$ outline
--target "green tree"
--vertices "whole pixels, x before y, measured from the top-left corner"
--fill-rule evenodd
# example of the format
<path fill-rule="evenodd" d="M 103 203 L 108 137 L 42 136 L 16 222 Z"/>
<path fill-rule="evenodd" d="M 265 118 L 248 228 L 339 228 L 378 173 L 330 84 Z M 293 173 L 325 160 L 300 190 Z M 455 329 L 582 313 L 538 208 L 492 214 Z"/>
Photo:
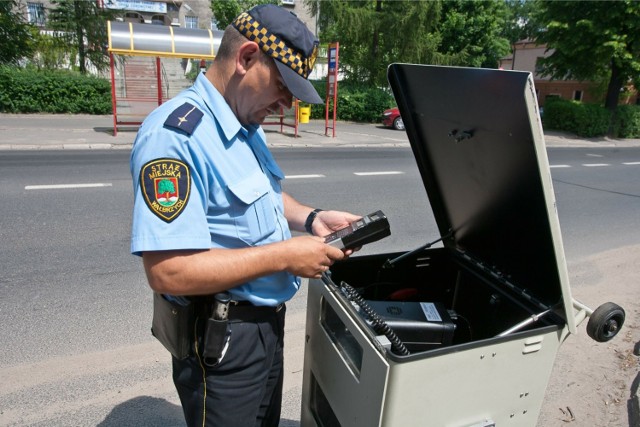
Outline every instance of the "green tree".
<path fill-rule="evenodd" d="M 28 24 L 24 21 L 21 6 L 17 0 L 0 1 L 0 41 L 0 64 L 17 64 L 20 59 L 31 56 L 33 49 L 32 41 L 35 30 Z"/>
<path fill-rule="evenodd" d="M 440 37 L 434 30 L 439 18 L 442 5 L 440 1 L 419 2 L 409 1 L 349 1 L 329 0 L 318 2 L 314 0 L 306 0 L 305 4 L 310 8 L 312 14 L 317 14 L 321 41 L 326 42 L 338 41 L 341 47 L 340 52 L 341 69 L 349 79 L 365 82 L 371 85 L 386 86 L 386 68 L 390 62 L 411 62 L 444 64 L 455 63 L 458 55 L 448 56 L 438 52 Z"/>
<path fill-rule="evenodd" d="M 158 184 L 158 193 L 161 194 L 165 194 L 165 198 L 168 199 L 170 194 L 175 192 L 175 187 L 172 181 L 168 179 L 162 179 Z"/>
<path fill-rule="evenodd" d="M 577 80 L 608 81 L 605 107 L 611 111 L 616 109 L 620 93 L 624 86 L 632 80 L 638 88 L 640 81 L 640 2 L 632 0 L 604 1 L 586 1 L 578 3 L 571 1 L 551 1 L 537 0 L 535 18 L 539 29 L 536 39 L 538 43 L 545 44 L 554 53 L 540 62 L 543 74 L 556 79 L 564 79 L 571 78 Z"/>
<path fill-rule="evenodd" d="M 108 9 L 100 8 L 97 1 L 77 0 L 51 0 L 54 7 L 50 12 L 49 22 L 52 29 L 57 30 L 56 36 L 62 39 L 72 49 L 68 52 L 73 63 L 77 63 L 80 73 L 87 74 L 87 67 L 91 64 L 98 70 L 105 70 L 109 65 L 109 58 L 106 50 L 107 42 L 107 21 L 114 18 L 113 12 Z"/>
<path fill-rule="evenodd" d="M 38 69 L 46 69 L 50 70 L 64 68 L 68 61 L 68 53 L 69 47 L 64 40 L 51 34 L 36 32 L 33 43 L 34 49 L 37 54 L 32 56 L 32 57 L 28 63 Z"/>
<path fill-rule="evenodd" d="M 325 42 L 338 41 L 341 46 L 340 55 L 343 72 L 350 78 L 373 85 L 386 86 L 386 67 L 393 62 L 405 62 L 426 64 L 495 67 L 499 58 L 509 52 L 509 42 L 501 34 L 504 30 L 507 11 L 504 2 L 488 1 L 387 1 L 383 0 L 351 1 L 328 0 L 324 1 L 306 0 L 305 4 L 311 8 L 312 13 L 318 13 L 321 40 Z"/>
<path fill-rule="evenodd" d="M 535 25 L 531 19 L 536 3 L 530 0 L 505 0 L 507 14 L 504 28 L 502 35 L 512 44 L 518 41 L 528 39 L 533 39 L 535 35 Z"/>
<path fill-rule="evenodd" d="M 260 4 L 278 4 L 278 0 L 226 0 L 222 1 L 218 0 L 211 0 L 211 9 L 213 13 L 214 19 L 218 28 L 224 30 L 232 21 L 236 17 L 241 13 L 248 10 L 254 6 Z"/>
<path fill-rule="evenodd" d="M 509 53 L 511 48 L 509 40 L 503 36 L 509 11 L 505 2 L 500 2 L 492 0 L 448 0 L 443 2 L 443 10 L 442 17 L 438 26 L 438 30 L 442 38 L 440 50 L 444 53 L 451 55 L 458 53 L 463 53 L 465 58 L 463 65 L 474 67 L 496 68 L 500 59 Z"/>

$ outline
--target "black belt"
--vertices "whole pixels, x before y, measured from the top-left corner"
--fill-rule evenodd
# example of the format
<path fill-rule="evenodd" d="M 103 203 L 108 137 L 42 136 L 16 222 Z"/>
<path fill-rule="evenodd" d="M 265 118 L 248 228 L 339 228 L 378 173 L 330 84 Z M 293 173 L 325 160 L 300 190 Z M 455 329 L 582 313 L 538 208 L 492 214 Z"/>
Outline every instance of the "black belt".
<path fill-rule="evenodd" d="M 229 305 L 228 318 L 230 320 L 239 320 L 243 321 L 254 320 L 264 317 L 270 316 L 281 311 L 285 306 L 284 302 L 276 306 L 258 306 L 254 305 L 248 301 L 231 301 Z M 196 304 L 196 314 L 202 318 L 207 318 L 210 316 L 214 297 L 210 296 L 191 297 L 192 302 Z"/>
<path fill-rule="evenodd" d="M 229 320 L 239 320 L 243 321 L 256 320 L 263 317 L 267 317 L 279 312 L 285 307 L 284 302 L 276 306 L 256 306 L 247 301 L 232 301 L 229 305 L 229 309 L 228 316 Z"/>

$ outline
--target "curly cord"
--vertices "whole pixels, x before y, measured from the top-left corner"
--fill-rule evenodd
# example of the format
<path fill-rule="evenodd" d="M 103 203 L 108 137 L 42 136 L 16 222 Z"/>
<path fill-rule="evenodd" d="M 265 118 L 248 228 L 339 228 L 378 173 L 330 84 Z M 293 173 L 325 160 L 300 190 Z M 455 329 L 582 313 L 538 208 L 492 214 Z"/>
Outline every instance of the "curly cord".
<path fill-rule="evenodd" d="M 391 343 L 392 350 L 396 353 L 405 356 L 409 355 L 410 353 L 406 347 L 392 329 L 378 315 L 366 302 L 358 293 L 357 291 L 346 282 L 342 281 L 340 285 L 343 292 L 348 299 L 354 302 L 359 306 L 363 313 L 372 323 L 372 327 L 376 333 L 385 335 Z"/>

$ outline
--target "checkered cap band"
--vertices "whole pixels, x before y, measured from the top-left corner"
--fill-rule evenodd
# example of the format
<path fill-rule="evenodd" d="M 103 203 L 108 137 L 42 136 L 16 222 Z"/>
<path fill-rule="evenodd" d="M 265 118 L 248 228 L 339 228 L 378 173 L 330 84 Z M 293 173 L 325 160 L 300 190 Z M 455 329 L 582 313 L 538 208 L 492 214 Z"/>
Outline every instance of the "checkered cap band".
<path fill-rule="evenodd" d="M 272 33 L 252 16 L 245 12 L 238 16 L 232 25 L 248 39 L 257 43 L 266 54 L 270 56 L 293 69 L 298 74 L 306 79 L 312 70 L 316 60 L 318 52 L 318 47 L 316 43 L 310 56 L 306 57 L 300 52 L 293 49 L 286 45 L 284 41 Z"/>

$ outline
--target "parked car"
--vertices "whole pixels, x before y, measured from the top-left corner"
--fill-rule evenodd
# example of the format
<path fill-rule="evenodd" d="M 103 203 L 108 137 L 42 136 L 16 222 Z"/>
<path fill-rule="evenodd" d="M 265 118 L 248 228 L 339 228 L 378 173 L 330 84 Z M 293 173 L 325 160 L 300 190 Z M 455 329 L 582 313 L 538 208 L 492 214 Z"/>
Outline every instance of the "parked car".
<path fill-rule="evenodd" d="M 387 127 L 392 127 L 397 130 L 405 130 L 404 124 L 399 111 L 397 107 L 385 110 L 382 115 L 383 116 L 382 121 L 383 125 Z"/>

